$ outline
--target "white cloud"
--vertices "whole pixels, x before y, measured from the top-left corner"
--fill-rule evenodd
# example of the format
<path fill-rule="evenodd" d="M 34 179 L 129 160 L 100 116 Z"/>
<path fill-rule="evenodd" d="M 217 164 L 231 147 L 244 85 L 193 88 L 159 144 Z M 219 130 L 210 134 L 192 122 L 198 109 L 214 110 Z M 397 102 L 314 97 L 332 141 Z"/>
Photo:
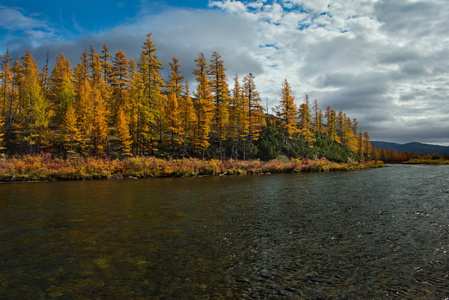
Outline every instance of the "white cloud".
<path fill-rule="evenodd" d="M 449 20 L 443 15 L 449 8 L 449 3 L 442 1 L 414 1 L 400 0 L 396 1 L 366 0 L 330 1 L 287 0 L 263 5 L 258 1 L 257 10 L 248 12 L 253 14 L 254 26 L 260 30 L 259 45 L 269 45 L 256 51 L 255 56 L 265 70 L 256 79 L 262 94 L 269 98 L 272 106 L 278 101 L 280 84 L 284 78 L 288 79 L 298 99 L 302 99 L 305 94 L 318 99 L 323 106 L 330 105 L 337 109 L 343 109 L 354 117 L 360 118 L 361 125 L 372 131 L 373 138 L 383 139 L 385 127 L 389 130 L 388 138 L 394 137 L 396 141 L 405 142 L 412 136 L 406 130 L 419 128 L 421 133 L 427 130 L 440 133 L 437 141 L 441 141 L 441 129 L 449 127 L 449 121 L 441 116 L 441 109 L 447 102 L 447 89 L 442 87 L 449 86 L 448 68 L 442 66 L 449 66 L 448 48 L 449 40 L 446 33 L 449 28 Z M 422 141 L 432 142 L 430 134 L 415 138 Z M 404 101 L 404 95 L 408 95 L 408 101 Z M 449 142 L 449 131 L 445 137 Z M 248 11 L 242 17 L 247 17 Z"/>
<path fill-rule="evenodd" d="M 216 7 L 230 13 L 242 13 L 247 11 L 247 9 L 245 5 L 241 2 L 239 1 L 235 1 L 227 0 L 225 1 L 213 1 L 209 3 L 210 8 L 211 7 Z"/>
<path fill-rule="evenodd" d="M 36 28 L 49 29 L 45 22 L 38 19 L 25 16 L 24 14 L 17 9 L 12 8 L 3 6 L 0 6 L 0 27 L 11 30 L 23 30 L 32 28 Z"/>
<path fill-rule="evenodd" d="M 57 37 L 56 30 L 47 24 L 48 23 L 37 16 L 27 16 L 21 9 L 8 7 L 0 5 L 0 27 L 8 31 L 22 32 L 22 38 L 32 41 L 32 46 L 37 46 L 48 41 L 54 41 Z M 16 39 L 12 44 L 6 46 L 12 46 L 23 43 L 23 41 L 19 41 Z"/>
<path fill-rule="evenodd" d="M 101 34 L 86 36 L 74 41 L 60 42 L 34 49 L 42 58 L 50 48 L 52 57 L 62 51 L 69 53 L 74 65 L 82 52 L 92 43 L 99 51 L 103 43 L 107 43 L 112 52 L 123 49 L 128 57 L 138 57 L 146 32 L 153 32 L 153 39 L 159 47 L 158 56 L 167 65 L 173 55 L 181 58 L 181 67 L 187 78 L 192 80 L 193 60 L 201 50 L 208 56 L 213 51 L 218 51 L 224 60 L 229 80 L 235 75 L 243 76 L 250 72 L 256 73 L 256 83 L 264 102 L 267 98 L 271 107 L 278 104 L 283 79 L 288 79 L 299 104 L 307 93 L 311 99 L 317 98 L 323 109 L 328 105 L 359 119 L 361 130 L 369 130 L 373 139 L 406 142 L 414 140 L 424 142 L 449 142 L 449 107 L 447 97 L 449 93 L 449 19 L 445 16 L 449 8 L 449 2 L 445 0 L 309 0 L 246 1 L 217 0 L 209 2 L 209 9 L 193 10 L 167 9 L 157 14 L 145 12 L 131 22 Z M 51 31 L 41 19 L 23 15 L 20 11 L 14 10 L 27 26 L 23 31 L 40 28 L 42 32 Z M 10 19 L 2 19 L 0 9 L 0 27 L 15 26 Z"/>

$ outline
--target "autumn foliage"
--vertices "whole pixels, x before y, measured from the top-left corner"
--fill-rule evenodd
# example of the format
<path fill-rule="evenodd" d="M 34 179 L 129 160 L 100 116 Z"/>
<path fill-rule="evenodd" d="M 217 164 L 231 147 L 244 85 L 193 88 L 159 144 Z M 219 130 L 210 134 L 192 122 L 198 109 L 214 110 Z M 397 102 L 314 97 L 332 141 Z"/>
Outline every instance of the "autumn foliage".
<path fill-rule="evenodd" d="M 20 158 L 0 159 L 0 181 L 69 180 L 114 179 L 132 179 L 143 178 L 166 177 L 206 176 L 287 173 L 321 172 L 354 170 L 369 167 L 379 167 L 384 166 L 382 162 L 359 163 L 355 161 L 343 164 L 334 163 L 324 158 L 319 160 L 303 159 L 276 159 L 267 161 L 255 160 L 244 161 L 240 160 L 202 160 L 194 158 L 165 160 L 153 157 L 129 157 L 122 159 L 96 158 L 90 157 L 74 159 L 68 159 L 52 158 L 50 154 L 41 154 L 32 156 L 26 155 Z"/>
<path fill-rule="evenodd" d="M 8 51 L 0 57 L 0 152 L 11 156 L 32 155 L 47 153 L 56 158 L 68 159 L 95 158 L 110 159 L 140 156 L 150 156 L 167 159 L 190 158 L 227 160 L 272 159 L 280 155 L 296 158 L 314 158 L 331 157 L 340 162 L 368 159 L 371 152 L 369 132 L 359 133 L 357 119 L 352 120 L 341 111 L 337 112 L 328 106 L 323 115 L 316 99 L 311 106 L 307 96 L 302 104 L 297 105 L 289 84 L 285 79 L 280 92 L 279 102 L 273 115 L 269 114 L 261 104 L 261 97 L 256 87 L 254 74 L 249 73 L 240 80 L 236 75 L 233 80 L 233 87 L 229 86 L 224 60 L 218 52 L 213 52 L 209 60 L 202 52 L 195 60 L 195 89 L 191 92 L 183 74 L 179 59 L 174 57 L 169 64 L 170 72 L 166 81 L 162 75 L 163 64 L 158 58 L 156 45 L 148 33 L 143 43 L 140 57 L 135 61 L 120 50 L 113 55 L 105 44 L 99 53 L 91 46 L 87 52 L 81 53 L 80 61 L 73 65 L 62 52 L 57 56 L 54 66 L 45 65 L 40 72 L 32 56 L 27 50 L 19 60 L 13 60 Z"/>

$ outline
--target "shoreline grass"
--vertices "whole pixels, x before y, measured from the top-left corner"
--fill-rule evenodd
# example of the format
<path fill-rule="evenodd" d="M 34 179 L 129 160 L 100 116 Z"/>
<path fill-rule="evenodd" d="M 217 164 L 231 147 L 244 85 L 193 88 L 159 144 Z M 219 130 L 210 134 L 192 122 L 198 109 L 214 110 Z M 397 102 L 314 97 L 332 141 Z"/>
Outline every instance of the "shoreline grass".
<path fill-rule="evenodd" d="M 130 179 L 164 177 L 183 177 L 208 176 L 290 173 L 344 171 L 385 166 L 382 161 L 354 162 L 342 164 L 335 163 L 323 158 L 319 160 L 303 159 L 277 159 L 268 161 L 252 160 L 245 161 L 231 160 L 222 161 L 218 160 L 202 160 L 191 158 L 187 159 L 165 160 L 152 157 L 132 157 L 119 160 L 113 160 L 101 158 L 74 158 L 65 160 L 52 157 L 47 154 L 31 156 L 25 156 L 18 158 L 0 158 L 0 182 L 35 181 L 56 181 L 110 179 Z"/>
<path fill-rule="evenodd" d="M 401 163 L 406 164 L 416 164 L 435 165 L 449 165 L 449 160 L 445 159 L 435 159 L 429 158 L 431 159 L 419 158 L 415 158 Z"/>

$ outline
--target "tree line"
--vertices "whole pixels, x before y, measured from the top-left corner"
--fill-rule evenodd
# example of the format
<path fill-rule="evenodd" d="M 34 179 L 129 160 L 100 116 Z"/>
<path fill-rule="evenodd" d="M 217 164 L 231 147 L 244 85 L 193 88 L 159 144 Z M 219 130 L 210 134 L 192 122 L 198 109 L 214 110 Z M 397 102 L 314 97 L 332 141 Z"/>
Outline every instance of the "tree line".
<path fill-rule="evenodd" d="M 423 161 L 428 160 L 432 161 L 441 160 L 449 160 L 449 155 L 443 155 L 436 153 L 431 154 L 417 153 L 402 151 L 391 150 L 383 148 L 373 147 L 371 154 L 371 157 L 376 160 L 381 160 L 386 163 L 400 163 L 407 162 L 413 160 Z"/>
<path fill-rule="evenodd" d="M 47 152 L 63 158 L 84 156 L 105 157 L 122 157 L 144 155 L 168 158 L 190 157 L 227 159 L 272 158 L 282 154 L 294 157 L 310 157 L 335 156 L 338 161 L 350 158 L 367 159 L 372 150 L 368 132 L 359 132 L 357 120 L 348 118 L 342 111 L 336 112 L 329 105 L 323 113 L 315 99 L 312 105 L 307 97 L 298 108 L 287 80 L 283 82 L 279 103 L 270 114 L 264 111 L 259 93 L 254 82 L 255 77 L 251 72 L 241 80 L 236 75 L 233 79 L 233 88 L 229 86 L 223 60 L 218 52 L 213 52 L 209 61 L 202 52 L 195 60 L 196 66 L 193 71 L 197 85 L 193 93 L 181 72 L 179 59 L 174 56 L 170 64 L 170 74 L 165 81 L 161 73 L 163 65 L 156 55 L 157 47 L 148 33 L 138 61 L 128 59 L 122 49 L 112 55 L 104 44 L 99 54 L 92 46 L 82 54 L 79 62 L 74 67 L 62 52 L 57 58 L 51 72 L 47 61 L 40 71 L 32 56 L 28 51 L 18 60 L 13 60 L 8 50 L 1 56 L 0 89 L 0 151 L 13 155 L 33 154 Z"/>

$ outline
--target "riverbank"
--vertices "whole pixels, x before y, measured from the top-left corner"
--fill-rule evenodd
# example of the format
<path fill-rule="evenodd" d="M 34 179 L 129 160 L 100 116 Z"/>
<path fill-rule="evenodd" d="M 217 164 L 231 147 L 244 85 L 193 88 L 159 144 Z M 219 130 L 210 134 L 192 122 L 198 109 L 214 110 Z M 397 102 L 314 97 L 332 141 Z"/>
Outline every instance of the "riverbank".
<path fill-rule="evenodd" d="M 418 164 L 435 165 L 449 165 L 449 160 L 443 159 L 430 159 L 418 158 L 416 159 L 411 159 L 407 161 L 403 162 L 403 164 Z"/>
<path fill-rule="evenodd" d="M 173 160 L 165 160 L 152 157 L 132 157 L 120 160 L 114 160 L 98 158 L 74 158 L 66 160 L 51 157 L 50 155 L 43 154 L 35 156 L 26 156 L 19 158 L 4 158 L 0 160 L 0 181 L 4 182 L 21 181 L 48 181 L 71 180 L 116 179 L 134 179 L 143 178 L 166 177 L 209 176 L 234 175 L 259 174 L 288 173 L 343 171 L 386 166 L 380 161 L 373 161 L 360 163 L 355 162 L 340 164 L 329 161 L 324 158 L 319 160 L 301 159 L 277 159 L 268 161 L 252 160 L 245 161 L 231 160 L 222 161 L 218 160 L 181 159 Z"/>

